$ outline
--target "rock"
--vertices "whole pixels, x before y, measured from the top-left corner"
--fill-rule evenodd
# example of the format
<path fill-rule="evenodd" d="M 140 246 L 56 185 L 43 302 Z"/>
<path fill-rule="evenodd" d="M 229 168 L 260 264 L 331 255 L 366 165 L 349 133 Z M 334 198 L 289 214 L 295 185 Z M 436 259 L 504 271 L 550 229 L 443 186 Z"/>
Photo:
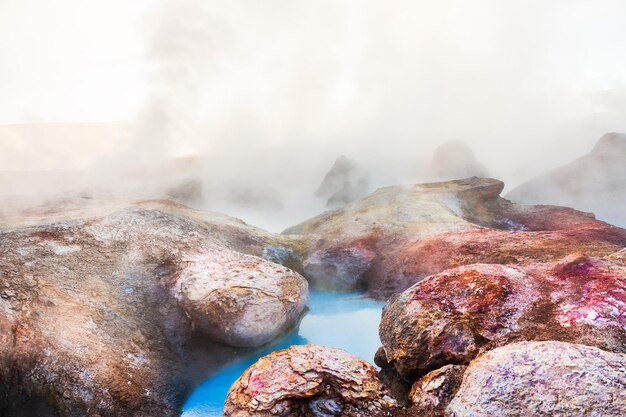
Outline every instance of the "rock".
<path fill-rule="evenodd" d="M 483 350 L 522 340 L 555 340 L 579 343 L 617 352 L 626 352 L 626 269 L 607 260 L 590 258 L 580 254 L 575 254 L 555 263 L 512 266 L 480 264 L 459 267 L 431 276 L 391 299 L 385 308 L 380 326 L 380 335 L 387 361 L 408 381 L 413 381 L 427 372 L 449 364 L 467 364 Z"/>
<path fill-rule="evenodd" d="M 367 173 L 363 168 L 353 161 L 345 156 L 339 156 L 327 173 L 315 193 L 317 197 L 327 199 L 326 203 L 327 207 L 338 207 L 343 206 L 355 200 L 364 196 L 369 190 L 369 177 Z"/>
<path fill-rule="evenodd" d="M 274 188 L 270 186 L 260 185 L 255 186 L 248 184 L 233 184 L 220 191 L 224 194 L 224 199 L 228 202 L 237 206 L 245 208 L 251 208 L 259 210 L 280 210 L 285 207 L 281 199 L 280 193 Z M 219 194 L 220 190 L 215 190 L 214 194 Z"/>
<path fill-rule="evenodd" d="M 345 291 L 358 290 L 362 283 L 359 277 L 370 269 L 372 261 L 375 257 L 375 253 L 365 246 L 355 243 L 355 245 L 337 248 L 331 248 L 315 252 L 310 256 L 306 260 L 303 264 L 304 273 L 314 286 L 322 288 L 326 287 Z"/>
<path fill-rule="evenodd" d="M 409 399 L 416 409 L 432 412 L 442 412 L 456 394 L 461 384 L 466 367 L 459 365 L 447 365 L 436 370 L 432 371 L 414 383 L 409 394 Z"/>
<path fill-rule="evenodd" d="M 182 180 L 178 183 L 165 190 L 165 194 L 167 197 L 184 204 L 199 204 L 203 202 L 204 198 L 204 191 L 203 193 L 204 186 L 202 180 L 198 178 L 187 178 Z"/>
<path fill-rule="evenodd" d="M 182 259 L 188 265 L 181 270 L 175 284 L 176 296 L 199 328 L 213 339 L 232 346 L 259 346 L 272 340 L 293 326 L 304 310 L 308 296 L 308 282 L 298 274 L 281 265 L 271 263 L 259 258 L 230 251 L 225 253 L 220 249 L 214 248 Z"/>
<path fill-rule="evenodd" d="M 431 165 L 431 169 L 439 180 L 447 180 L 460 179 L 474 176 L 481 177 L 486 177 L 489 175 L 485 166 L 476 159 L 474 154 L 467 144 L 461 141 L 449 141 L 442 144 L 435 149 Z"/>
<path fill-rule="evenodd" d="M 523 415 L 542 416 L 623 416 L 626 409 L 626 355 L 608 352 L 592 347 L 560 342 L 547 341 L 543 342 L 525 342 L 509 345 L 487 352 L 471 363 L 465 373 L 462 384 L 446 410 L 449 417 L 492 416 L 519 416 Z"/>
<path fill-rule="evenodd" d="M 605 256 L 626 247 L 626 231 L 596 220 L 592 215 L 561 207 L 547 206 L 523 206 L 511 203 L 499 196 L 504 184 L 494 179 L 470 178 L 461 180 L 438 183 L 382 188 L 340 209 L 328 212 L 286 230 L 282 234 L 301 237 L 303 243 L 301 252 L 306 274 L 314 285 L 330 288 L 346 289 L 365 288 L 370 296 L 384 299 L 407 288 L 426 277 L 456 266 L 478 263 L 511 264 L 554 261 L 574 252 L 583 252 L 592 256 Z"/>
<path fill-rule="evenodd" d="M 594 212 L 599 218 L 626 228 L 626 215 L 623 209 L 626 205 L 626 134 L 620 133 L 607 133 L 601 137 L 591 152 L 567 164 L 540 175 L 520 185 L 507 194 L 507 198 L 523 204 L 557 204 L 576 208 L 582 210 Z"/>
<path fill-rule="evenodd" d="M 151 201 L 119 207 L 114 201 L 106 205 L 80 206 L 66 214 L 67 220 L 59 221 L 56 213 L 33 213 L 33 218 L 52 216 L 56 221 L 36 226 L 5 228 L 0 231 L 0 278 L 11 286 L 2 288 L 7 298 L 0 298 L 0 415 L 62 415 L 71 417 L 98 414 L 103 417 L 158 416 L 177 416 L 189 389 L 234 355 L 233 349 L 221 345 L 258 346 L 281 334 L 295 323 L 305 307 L 308 284 L 298 273 L 255 256 L 263 254 L 266 247 L 287 248 L 292 240 L 285 240 L 223 215 L 197 212 L 171 202 Z M 35 406 L 51 411 L 41 414 Z"/>
<path fill-rule="evenodd" d="M 377 376 L 376 369 L 368 363 L 340 349 L 313 345 L 293 346 L 288 349 L 274 352 L 262 358 L 248 369 L 244 373 L 230 388 L 225 404 L 224 415 L 229 417 L 314 416 L 367 416 L 374 415 L 396 405 Z"/>

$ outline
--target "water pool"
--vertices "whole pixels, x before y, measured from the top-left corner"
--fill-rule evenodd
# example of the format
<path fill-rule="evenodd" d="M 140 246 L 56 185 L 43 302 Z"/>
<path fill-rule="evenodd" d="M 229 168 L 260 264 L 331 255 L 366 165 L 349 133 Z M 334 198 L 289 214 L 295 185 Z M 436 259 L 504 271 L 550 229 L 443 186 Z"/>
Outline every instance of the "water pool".
<path fill-rule="evenodd" d="M 308 303 L 309 310 L 302 320 L 298 329 L 268 346 L 226 366 L 210 377 L 193 391 L 183 408 L 182 417 L 205 417 L 222 416 L 223 404 L 228 390 L 234 381 L 250 366 L 260 358 L 276 350 L 283 349 L 293 345 L 312 343 L 344 349 L 372 363 L 376 349 L 380 346 L 378 327 L 384 302 L 363 298 L 360 293 L 341 293 L 317 290 L 311 290 Z"/>

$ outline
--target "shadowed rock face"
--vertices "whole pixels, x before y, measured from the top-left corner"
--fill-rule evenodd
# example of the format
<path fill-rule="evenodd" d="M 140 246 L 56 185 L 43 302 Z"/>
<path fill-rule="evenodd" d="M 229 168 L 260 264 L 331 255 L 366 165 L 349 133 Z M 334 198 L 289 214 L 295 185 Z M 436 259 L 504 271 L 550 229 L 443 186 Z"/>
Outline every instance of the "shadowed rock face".
<path fill-rule="evenodd" d="M 247 370 L 233 385 L 229 391 L 225 406 L 224 415 L 229 417 L 314 416 L 322 417 L 343 416 L 373 416 L 395 405 L 377 376 L 377 371 L 372 365 L 340 349 L 313 345 L 293 346 L 288 349 L 275 352 L 262 358 Z"/>
<path fill-rule="evenodd" d="M 431 370 L 449 364 L 467 364 L 482 350 L 521 340 L 553 340 L 568 341 L 618 352 L 626 352 L 626 269 L 607 260 L 589 258 L 583 255 L 573 255 L 556 263 L 546 264 L 531 264 L 524 267 L 478 264 L 451 269 L 425 279 L 392 299 L 385 308 L 380 327 L 380 334 L 387 360 L 403 378 L 411 381 Z"/>
<path fill-rule="evenodd" d="M 369 190 L 369 180 L 367 172 L 361 167 L 353 161 L 345 156 L 340 156 L 335 162 L 324 178 L 322 182 L 314 194 L 318 197 L 326 199 L 326 203 L 327 207 L 338 207 L 343 206 L 355 200 L 364 196 Z"/>
<path fill-rule="evenodd" d="M 341 289 L 366 288 L 372 297 L 386 298 L 409 287 L 424 278 L 450 268 L 475 263 L 519 264 L 554 261 L 574 252 L 582 252 L 594 256 L 604 256 L 622 249 L 626 243 L 626 231 L 596 220 L 592 215 L 565 208 L 552 206 L 520 206 L 499 197 L 504 184 L 494 179 L 469 178 L 462 180 L 402 187 L 398 186 L 382 188 L 343 208 L 326 213 L 286 230 L 284 234 L 302 236 L 305 242 L 303 253 L 305 275 L 316 285 Z"/>
<path fill-rule="evenodd" d="M 463 382 L 445 412 L 446 416 L 462 417 L 477 416 L 518 416 L 522 415 L 545 416 L 623 416 L 626 409 L 626 355 L 607 352 L 596 348 L 561 342 L 522 342 L 489 351 L 471 363 L 465 373 Z"/>
<path fill-rule="evenodd" d="M 461 384 L 466 367 L 461 365 L 447 365 L 436 370 L 432 371 L 414 383 L 409 394 L 409 400 L 413 404 L 413 408 L 433 413 L 440 412 L 455 396 Z"/>
<path fill-rule="evenodd" d="M 201 214 L 170 203 L 146 202 L 99 217 L 81 218 L 37 226 L 1 230 L 0 236 L 0 409 L 3 415 L 17 415 L 30 405 L 22 401 L 31 397 L 55 414 L 67 416 L 175 416 L 188 389 L 229 358 L 233 352 L 215 342 L 239 346 L 258 346 L 279 335 L 295 323 L 305 307 L 308 291 L 307 283 L 300 275 L 284 267 L 244 253 L 262 254 L 267 247 L 281 248 L 284 243 L 268 234 L 221 215 Z"/>
<path fill-rule="evenodd" d="M 620 133 L 608 133 L 601 137 L 591 152 L 565 165 L 543 174 L 520 185 L 506 195 L 513 201 L 526 204 L 556 204 L 593 212 L 601 219 L 621 226 L 626 226 L 626 214 L 624 210 L 626 203 L 626 134 Z"/>

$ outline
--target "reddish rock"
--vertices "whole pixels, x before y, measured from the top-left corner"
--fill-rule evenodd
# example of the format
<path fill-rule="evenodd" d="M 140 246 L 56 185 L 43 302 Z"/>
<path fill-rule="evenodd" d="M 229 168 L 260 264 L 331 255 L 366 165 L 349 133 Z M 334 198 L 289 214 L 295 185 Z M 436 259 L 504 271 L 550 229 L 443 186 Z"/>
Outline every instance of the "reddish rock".
<path fill-rule="evenodd" d="M 432 413 L 442 412 L 456 394 L 461 384 L 467 366 L 455 365 L 447 365 L 436 370 L 432 371 L 414 383 L 409 394 L 409 399 L 415 409 Z"/>
<path fill-rule="evenodd" d="M 231 417 L 338 416 L 374 416 L 395 406 L 395 402 L 389 397 L 373 366 L 351 354 L 339 349 L 313 345 L 293 346 L 288 349 L 274 352 L 262 358 L 249 368 L 242 375 L 231 387 L 225 403 L 224 416 Z"/>
<path fill-rule="evenodd" d="M 544 206 L 520 206 L 499 197 L 504 183 L 491 179 L 469 178 L 469 179 L 403 187 L 398 186 L 382 188 L 369 195 L 338 210 L 328 212 L 287 230 L 282 233 L 302 236 L 305 242 L 302 251 L 308 274 L 316 285 L 343 289 L 365 287 L 372 297 L 387 298 L 392 294 L 400 292 L 426 277 L 452 267 L 476 263 L 519 264 L 554 261 L 573 252 L 583 252 L 593 256 L 605 256 L 618 251 L 626 245 L 626 230 L 596 220 L 593 215 L 562 207 Z"/>
<path fill-rule="evenodd" d="M 626 268 L 608 260 L 591 258 L 579 254 L 567 257 L 556 263 L 539 263 L 516 267 L 490 264 L 478 264 L 459 267 L 431 276 L 391 299 L 384 311 L 380 327 L 380 335 L 388 362 L 407 380 L 412 381 L 427 372 L 448 364 L 466 364 L 482 350 L 521 340 L 559 340 L 594 346 L 611 351 L 626 352 Z"/>
<path fill-rule="evenodd" d="M 132 206 L 101 216 L 83 217 L 93 211 L 71 212 L 76 218 L 32 227 L 5 228 L 0 231 L 0 415 L 44 415 L 122 417 L 176 416 L 189 389 L 234 355 L 233 351 L 216 342 L 255 347 L 275 337 L 295 323 L 306 305 L 307 283 L 300 275 L 284 267 L 241 252 L 262 253 L 266 247 L 281 248 L 284 241 L 225 216 L 196 212 L 171 203 L 151 202 Z"/>

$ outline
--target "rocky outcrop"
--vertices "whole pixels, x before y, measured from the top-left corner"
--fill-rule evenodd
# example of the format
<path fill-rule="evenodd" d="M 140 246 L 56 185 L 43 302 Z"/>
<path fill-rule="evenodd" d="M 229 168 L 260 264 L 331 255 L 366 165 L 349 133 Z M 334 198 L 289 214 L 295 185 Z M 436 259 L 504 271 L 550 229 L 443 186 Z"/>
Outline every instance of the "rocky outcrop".
<path fill-rule="evenodd" d="M 600 218 L 611 223 L 626 227 L 626 214 L 623 209 L 626 205 L 626 134 L 620 133 L 607 133 L 601 137 L 591 152 L 565 165 L 545 173 L 520 185 L 507 194 L 507 198 L 513 201 L 528 204 L 556 204 L 593 212 Z"/>
<path fill-rule="evenodd" d="M 364 196 L 369 190 L 369 177 L 367 173 L 363 168 L 353 161 L 345 156 L 339 156 L 327 173 L 315 193 L 317 197 L 326 199 L 326 207 L 338 207 L 343 206 L 355 200 Z"/>
<path fill-rule="evenodd" d="M 623 416 L 626 409 L 626 355 L 607 352 L 593 347 L 551 341 L 547 342 L 524 342 L 503 347 L 487 352 L 471 363 L 465 373 L 461 386 L 445 411 L 445 415 L 452 417 L 489 416 L 518 416 L 522 415 L 545 416 L 593 416 L 614 417 Z"/>
<path fill-rule="evenodd" d="M 225 404 L 224 415 L 229 417 L 334 416 L 374 416 L 394 406 L 395 402 L 389 397 L 373 366 L 343 350 L 315 345 L 293 346 L 288 349 L 275 352 L 262 358 L 247 370 L 231 387 Z"/>
<path fill-rule="evenodd" d="M 82 208 L 66 214 L 73 219 L 36 226 L 2 229 L 0 235 L 0 415 L 36 414 L 32 407 L 49 407 L 51 415 L 76 416 L 175 416 L 188 389 L 234 354 L 220 343 L 238 346 L 257 346 L 274 338 L 295 324 L 306 305 L 307 283 L 298 273 L 253 255 L 287 256 L 290 252 L 284 241 L 225 216 L 196 212 L 168 202 L 145 202 L 93 217 L 94 211 L 107 211 L 114 207 Z"/>
<path fill-rule="evenodd" d="M 489 175 L 485 166 L 477 160 L 474 154 L 467 144 L 462 141 L 452 140 L 439 145 L 435 150 L 431 164 L 431 170 L 438 180 L 447 180 L 460 179 L 474 176 L 481 177 L 485 177 Z"/>
<path fill-rule="evenodd" d="M 556 263 L 513 266 L 478 264 L 451 269 L 425 279 L 392 299 L 385 308 L 380 327 L 380 335 L 387 361 L 404 378 L 411 381 L 431 370 L 450 364 L 467 364 L 483 350 L 522 340 L 555 340 L 579 343 L 617 352 L 626 352 L 626 268 L 606 260 L 589 258 L 583 255 L 572 255 Z"/>
<path fill-rule="evenodd" d="M 304 242 L 301 250 L 305 272 L 315 285 L 343 289 L 366 288 L 372 297 L 387 298 L 392 294 L 402 291 L 424 278 L 450 268 L 475 263 L 522 264 L 553 261 L 575 252 L 583 252 L 592 256 L 605 256 L 621 249 L 626 245 L 626 231 L 597 220 L 590 214 L 556 206 L 523 206 L 511 203 L 499 196 L 503 188 L 503 182 L 491 179 L 470 178 L 462 180 L 403 187 L 399 186 L 382 188 L 340 209 L 328 212 L 286 230 L 284 235 L 301 235 Z"/>

